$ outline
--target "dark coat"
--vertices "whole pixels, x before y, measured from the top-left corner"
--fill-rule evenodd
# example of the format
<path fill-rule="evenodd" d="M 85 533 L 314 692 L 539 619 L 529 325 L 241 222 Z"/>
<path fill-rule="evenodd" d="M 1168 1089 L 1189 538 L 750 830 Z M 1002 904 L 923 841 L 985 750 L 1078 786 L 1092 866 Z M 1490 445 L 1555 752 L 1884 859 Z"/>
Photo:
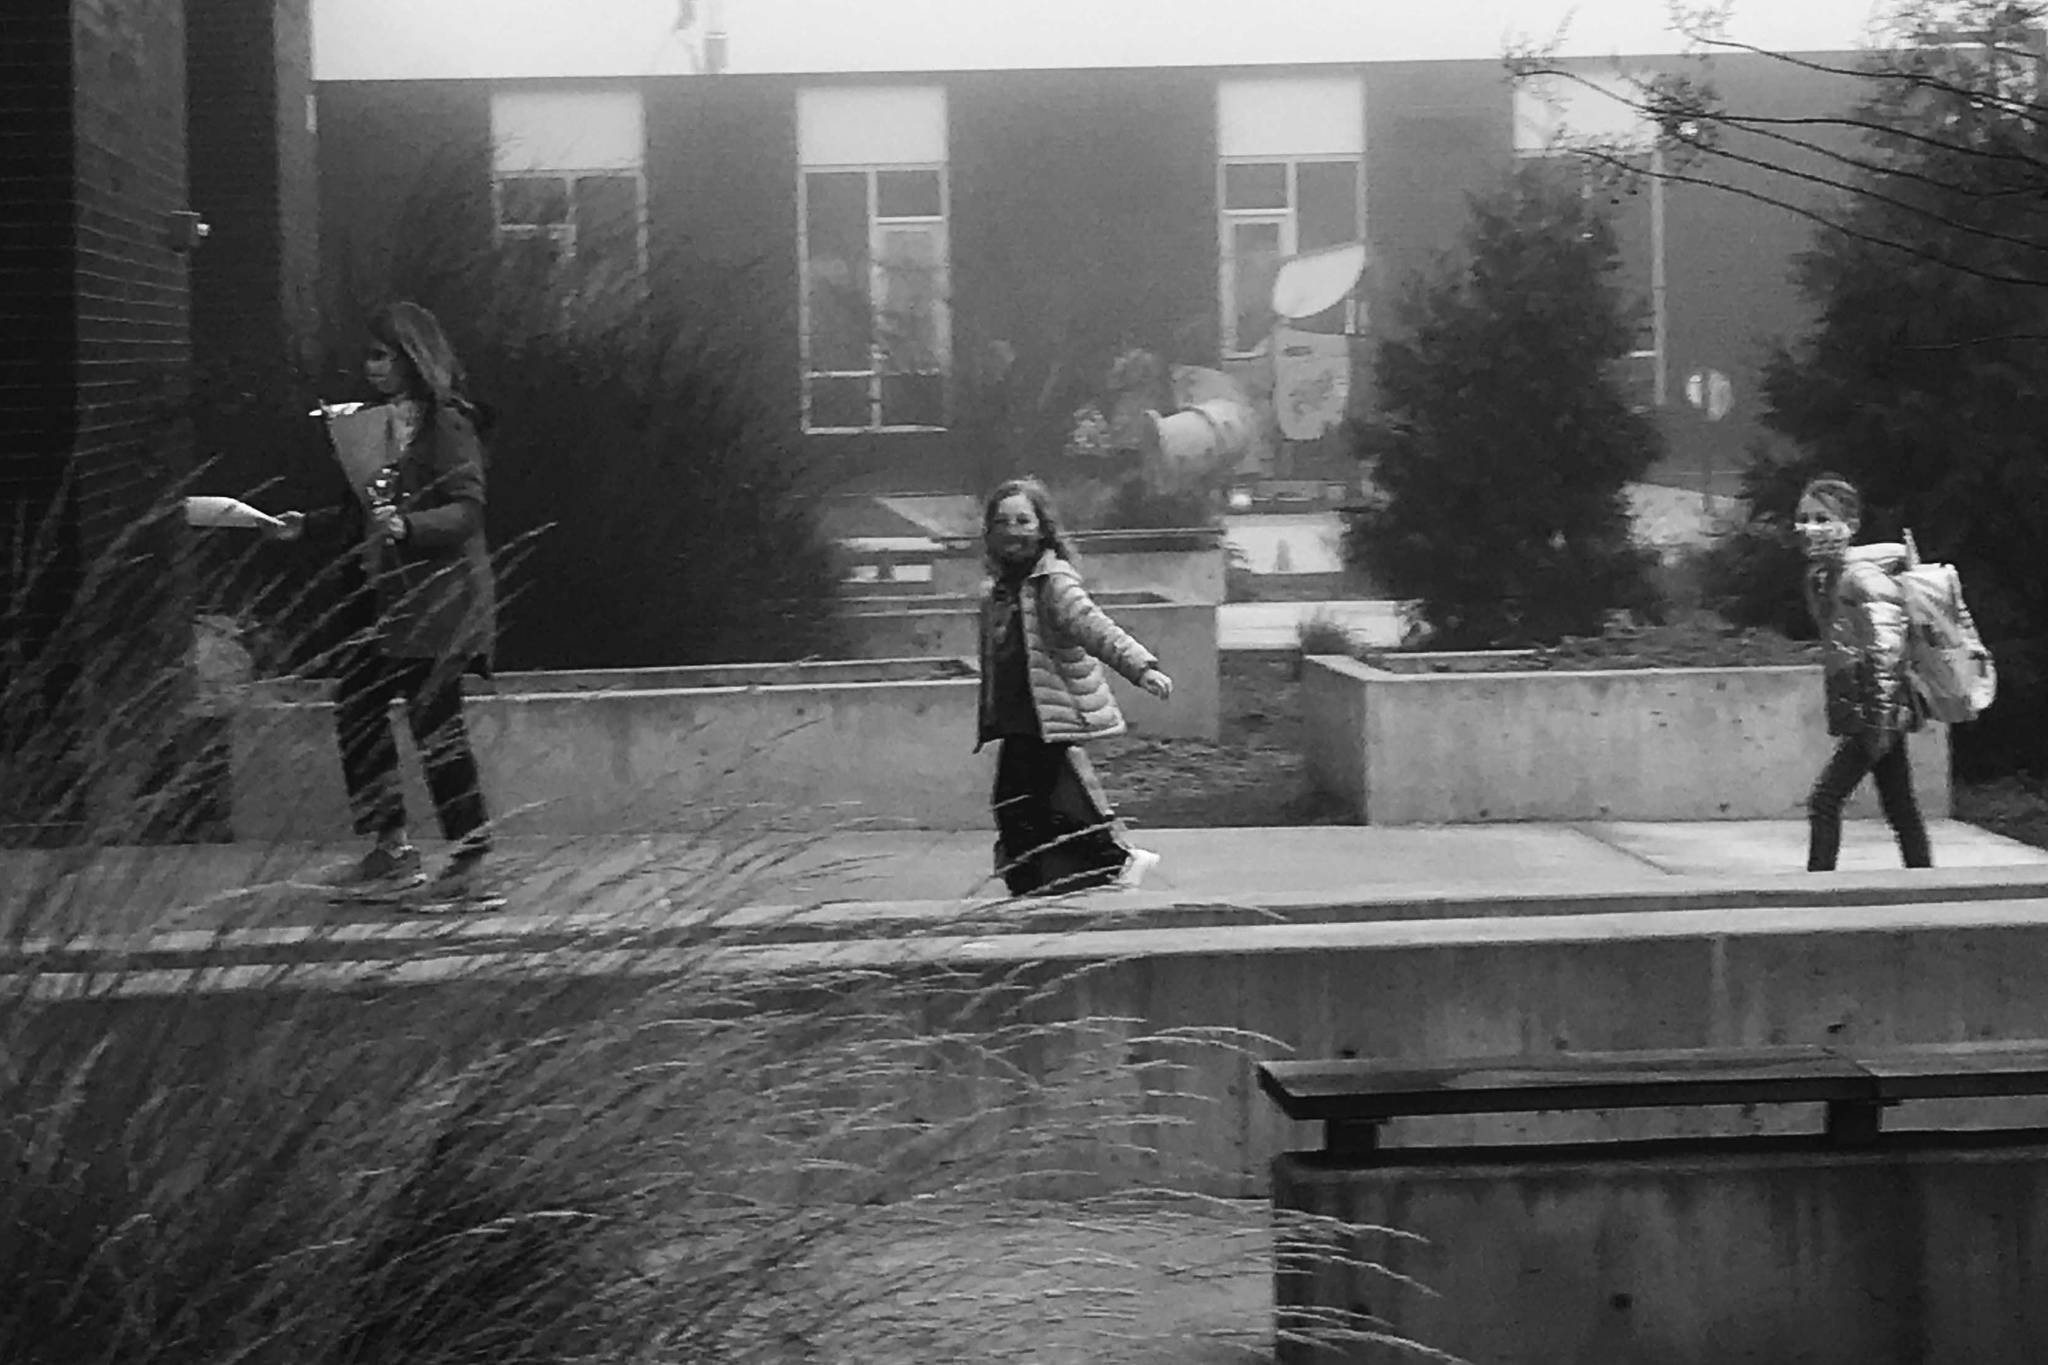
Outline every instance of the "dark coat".
<path fill-rule="evenodd" d="M 391 497 L 409 527 L 405 540 L 393 543 L 371 532 L 361 490 L 352 489 L 334 507 L 309 515 L 309 535 L 319 545 L 350 553 L 362 567 L 344 566 L 357 617 L 383 653 L 394 658 L 430 659 L 489 671 L 495 636 L 495 584 L 485 533 L 486 472 L 482 446 L 472 421 L 458 409 L 431 405 L 405 450 L 399 454 Z"/>

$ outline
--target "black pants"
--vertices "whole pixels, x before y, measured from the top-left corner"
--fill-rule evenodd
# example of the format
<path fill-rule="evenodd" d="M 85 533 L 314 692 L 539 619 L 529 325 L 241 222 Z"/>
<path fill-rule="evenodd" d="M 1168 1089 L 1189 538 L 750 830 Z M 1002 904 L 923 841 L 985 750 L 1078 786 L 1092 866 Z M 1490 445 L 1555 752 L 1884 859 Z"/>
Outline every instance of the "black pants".
<path fill-rule="evenodd" d="M 461 666 L 457 663 L 387 657 L 370 647 L 353 652 L 338 681 L 336 715 L 343 770 L 356 832 L 374 838 L 402 828 L 408 821 L 398 777 L 398 752 L 388 716 L 393 700 L 404 701 L 409 727 L 423 757 L 426 780 L 445 838 L 478 850 L 488 847 L 486 811 L 477 767 L 462 712 Z"/>
<path fill-rule="evenodd" d="M 1905 735 L 1899 734 L 1874 764 L 1862 739 L 1852 736 L 1842 738 L 1816 780 L 1809 797 L 1809 871 L 1835 871 L 1841 836 L 1841 813 L 1844 804 L 1866 774 L 1874 777 L 1883 813 L 1892 828 L 1907 868 L 1932 867 L 1930 843 L 1913 787 Z"/>
<path fill-rule="evenodd" d="M 1130 854 L 1110 825 L 1113 818 L 1084 752 L 1071 744 L 1047 743 L 1032 737 L 1002 738 L 992 799 L 997 827 L 996 863 L 1013 896 L 1073 890 L 1110 883 L 1123 868 Z"/>

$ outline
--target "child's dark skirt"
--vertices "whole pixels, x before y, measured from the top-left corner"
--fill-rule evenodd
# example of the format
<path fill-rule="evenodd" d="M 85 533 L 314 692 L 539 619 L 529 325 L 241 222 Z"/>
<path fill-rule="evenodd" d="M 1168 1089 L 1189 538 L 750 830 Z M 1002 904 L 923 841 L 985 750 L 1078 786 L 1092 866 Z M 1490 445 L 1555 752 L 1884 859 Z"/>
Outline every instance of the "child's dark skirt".
<path fill-rule="evenodd" d="M 1123 869 L 1130 854 L 1113 827 L 1113 812 L 1084 751 L 1079 746 L 1014 736 L 1002 738 L 992 800 L 998 832 L 995 855 L 997 869 L 1012 895 L 1054 894 L 1110 884 Z"/>

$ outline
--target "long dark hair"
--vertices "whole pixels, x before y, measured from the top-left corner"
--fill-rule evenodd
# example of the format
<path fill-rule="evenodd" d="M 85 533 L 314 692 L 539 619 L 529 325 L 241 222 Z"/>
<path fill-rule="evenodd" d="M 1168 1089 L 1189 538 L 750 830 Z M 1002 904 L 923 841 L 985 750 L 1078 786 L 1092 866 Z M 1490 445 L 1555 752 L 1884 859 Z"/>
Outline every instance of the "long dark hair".
<path fill-rule="evenodd" d="M 488 415 L 468 396 L 466 371 L 436 316 L 423 305 L 400 299 L 379 307 L 367 321 L 369 336 L 403 356 L 407 364 L 412 397 L 459 413 L 481 430 L 489 425 Z"/>
<path fill-rule="evenodd" d="M 1072 561 L 1074 556 L 1064 536 L 1050 492 L 1044 483 L 1036 477 L 1027 476 L 1004 481 L 992 491 L 985 503 L 981 522 L 985 557 L 989 556 L 988 539 L 999 505 L 1009 497 L 1021 494 L 1029 499 L 1039 523 L 1041 551 L 1049 549 L 1063 559 Z"/>

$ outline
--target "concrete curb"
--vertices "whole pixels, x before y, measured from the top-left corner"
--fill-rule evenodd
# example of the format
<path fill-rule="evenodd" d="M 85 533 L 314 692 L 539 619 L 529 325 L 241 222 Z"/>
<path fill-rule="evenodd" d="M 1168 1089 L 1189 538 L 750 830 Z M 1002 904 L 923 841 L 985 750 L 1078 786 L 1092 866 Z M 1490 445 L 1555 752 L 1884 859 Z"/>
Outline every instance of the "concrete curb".
<path fill-rule="evenodd" d="M 300 967 L 358 968 L 371 975 L 405 966 L 490 958 L 541 966 L 563 958 L 666 958 L 724 951 L 864 945 L 864 952 L 979 944 L 975 955 L 1029 956 L 1023 945 L 1060 946 L 1057 957 L 1121 954 L 1110 939 L 1204 931 L 1259 931 L 1276 946 L 1286 932 L 1375 926 L 1481 926 L 1493 921 L 1630 921 L 1644 934 L 1663 916 L 1705 932 L 1714 914 L 1734 923 L 1760 912 L 1820 918 L 1833 911 L 1903 911 L 1898 928 L 1939 909 L 1949 914 L 1990 903 L 2048 911 L 2048 865 L 1738 879 L 1661 875 L 1637 885 L 1586 890 L 1557 886 L 1503 892 L 1496 886 L 1362 888 L 1354 896 L 1284 892 L 1210 899 L 1144 892 L 1087 893 L 1053 902 L 894 900 L 751 906 L 706 920 L 662 905 L 610 913 L 555 914 L 504 912 L 466 916 L 407 916 L 315 924 L 251 924 L 124 935 L 79 935 L 0 944 L 0 979 L 49 974 L 119 977 L 143 973 L 238 969 L 287 974 Z"/>

